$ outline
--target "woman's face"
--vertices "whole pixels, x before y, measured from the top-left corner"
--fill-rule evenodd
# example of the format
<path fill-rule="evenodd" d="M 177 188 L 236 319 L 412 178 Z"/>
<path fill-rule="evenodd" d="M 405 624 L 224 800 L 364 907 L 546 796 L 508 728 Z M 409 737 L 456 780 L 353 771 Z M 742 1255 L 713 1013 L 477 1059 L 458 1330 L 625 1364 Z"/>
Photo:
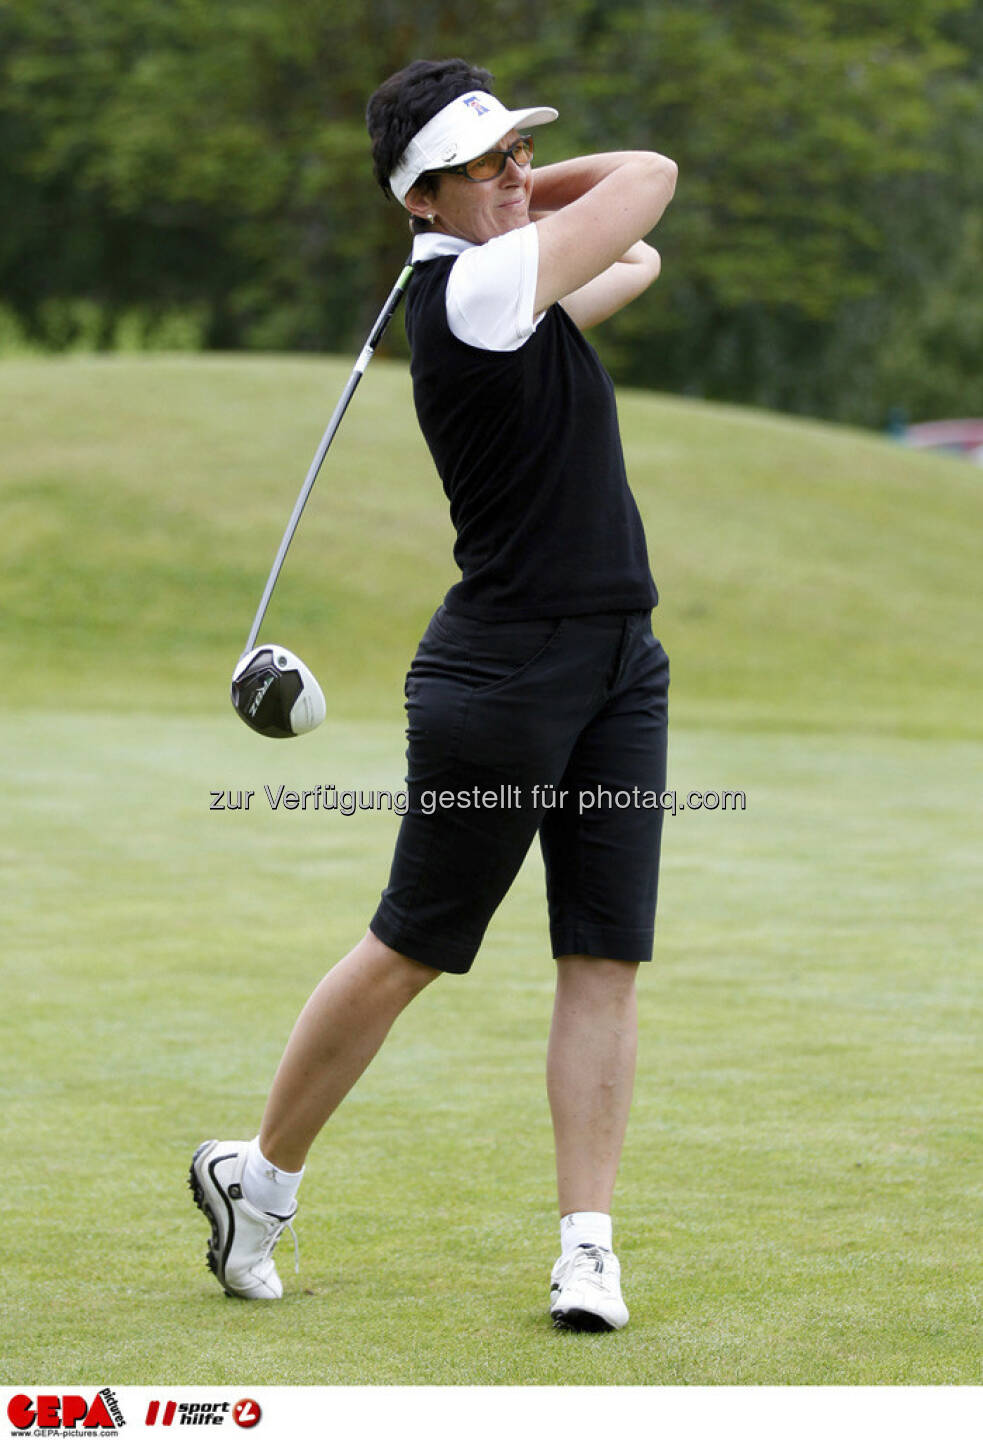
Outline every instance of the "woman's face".
<path fill-rule="evenodd" d="M 415 186 L 407 197 L 412 212 L 423 217 L 433 214 L 433 229 L 479 244 L 528 223 L 533 181 L 531 163 L 521 167 L 510 156 L 501 174 L 489 181 L 474 182 L 459 174 L 444 174 L 439 177 L 436 196 L 421 196 Z M 518 131 L 511 130 L 491 148 L 504 150 L 519 139 Z"/>

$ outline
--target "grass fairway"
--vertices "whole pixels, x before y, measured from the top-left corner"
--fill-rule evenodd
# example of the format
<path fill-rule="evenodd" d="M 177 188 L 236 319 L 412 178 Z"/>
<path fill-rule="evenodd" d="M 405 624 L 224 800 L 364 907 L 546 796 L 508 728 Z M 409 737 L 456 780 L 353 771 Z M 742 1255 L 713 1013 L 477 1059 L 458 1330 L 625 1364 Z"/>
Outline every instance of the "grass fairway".
<path fill-rule="evenodd" d="M 5 363 L 3 416 L 0 770 L 5 1036 L 0 1063 L 7 1138 L 2 1383 L 100 1384 L 873 1384 L 979 1384 L 981 727 L 977 542 L 983 501 L 979 472 L 840 429 L 635 394 L 621 400 L 627 452 L 664 599 L 656 624 L 674 663 L 670 783 L 679 790 L 744 789 L 747 811 L 669 816 L 656 955 L 640 986 L 642 1054 L 615 1221 L 632 1324 L 618 1336 L 555 1335 L 545 1313 L 556 1240 L 551 1139 L 543 1076 L 552 984 L 538 853 L 531 855 L 469 978 L 441 980 L 413 1005 L 313 1152 L 301 1199 L 299 1277 L 286 1238 L 277 1252 L 288 1292 L 280 1306 L 228 1302 L 203 1267 L 206 1227 L 183 1184 L 191 1148 L 208 1134 L 251 1134 L 289 1026 L 321 971 L 361 933 L 386 877 L 397 816 L 271 810 L 263 786 L 400 789 L 403 773 L 401 678 L 418 632 L 450 579 L 449 528 L 399 367 L 375 361 L 309 506 L 265 630 L 300 652 L 326 685 L 330 722 L 296 747 L 261 741 L 231 715 L 226 687 L 277 542 L 348 362 L 278 359 L 178 359 Z M 255 790 L 249 811 L 210 812 L 211 790 Z"/>

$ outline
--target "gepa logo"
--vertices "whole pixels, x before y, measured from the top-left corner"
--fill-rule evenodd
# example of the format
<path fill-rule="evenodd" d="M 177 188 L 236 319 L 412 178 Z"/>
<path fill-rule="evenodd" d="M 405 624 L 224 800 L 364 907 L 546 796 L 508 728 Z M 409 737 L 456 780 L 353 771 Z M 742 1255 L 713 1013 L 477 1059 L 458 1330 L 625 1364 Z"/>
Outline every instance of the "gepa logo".
<path fill-rule="evenodd" d="M 55 1432 L 59 1430 L 116 1431 L 126 1423 L 112 1390 L 105 1388 L 98 1393 L 91 1402 L 79 1395 L 38 1394 L 36 1398 L 25 1394 L 17 1394 L 8 1402 L 7 1412 L 8 1418 L 17 1431 L 26 1431 L 35 1426 L 39 1431 Z"/>
<path fill-rule="evenodd" d="M 463 103 L 475 112 L 478 116 L 488 113 L 488 107 L 483 105 L 477 96 L 472 95 L 464 98 Z"/>

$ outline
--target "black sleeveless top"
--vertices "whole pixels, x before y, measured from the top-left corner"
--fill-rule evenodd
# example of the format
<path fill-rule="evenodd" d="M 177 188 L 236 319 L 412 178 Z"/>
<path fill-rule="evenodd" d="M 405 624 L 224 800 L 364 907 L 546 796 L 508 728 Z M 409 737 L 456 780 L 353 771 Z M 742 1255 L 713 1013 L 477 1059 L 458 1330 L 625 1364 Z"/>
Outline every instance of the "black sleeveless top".
<path fill-rule="evenodd" d="M 454 337 L 446 317 L 445 291 L 454 255 L 418 264 L 408 290 L 406 315 L 415 403 L 419 422 L 450 503 L 450 514 L 457 536 L 453 554 L 463 578 L 449 590 L 444 603 L 449 611 L 481 620 L 527 619 L 652 608 L 658 597 L 649 567 L 642 521 L 627 482 L 612 382 L 595 352 L 559 304 L 551 306 L 531 337 L 517 351 L 491 352 L 470 346 Z"/>

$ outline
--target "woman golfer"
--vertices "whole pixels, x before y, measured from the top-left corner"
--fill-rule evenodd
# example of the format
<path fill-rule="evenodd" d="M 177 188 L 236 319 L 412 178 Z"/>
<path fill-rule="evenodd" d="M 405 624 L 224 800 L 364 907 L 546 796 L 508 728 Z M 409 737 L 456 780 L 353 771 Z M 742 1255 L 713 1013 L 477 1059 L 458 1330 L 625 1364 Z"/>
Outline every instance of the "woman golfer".
<path fill-rule="evenodd" d="M 461 578 L 448 592 L 421 641 L 406 681 L 409 807 L 401 826 L 388 884 L 365 936 L 324 978 L 301 1013 L 278 1069 L 258 1136 L 250 1142 L 205 1142 L 193 1157 L 191 1189 L 212 1224 L 208 1261 L 226 1292 L 249 1299 L 276 1299 L 283 1293 L 271 1251 L 296 1210 L 296 1192 L 311 1143 L 378 1050 L 400 1011 L 442 972 L 467 973 L 490 920 L 538 834 L 544 860 L 557 982 L 546 1079 L 555 1139 L 562 1254 L 552 1269 L 549 1309 L 555 1324 L 578 1329 L 620 1329 L 628 1320 L 612 1243 L 612 1194 L 630 1106 L 636 1049 L 635 974 L 652 950 L 665 770 L 668 662 L 649 625 L 656 594 L 638 512 L 626 479 L 612 383 L 582 333 L 638 296 L 659 275 L 660 256 L 643 241 L 672 199 L 677 167 L 651 151 L 591 155 L 533 169 L 531 128 L 557 118 L 553 108 L 509 110 L 489 92 L 489 73 L 455 61 L 415 62 L 386 81 L 370 100 L 367 115 L 377 179 L 410 213 L 415 234 L 406 315 L 417 416 L 449 500 Z"/>

